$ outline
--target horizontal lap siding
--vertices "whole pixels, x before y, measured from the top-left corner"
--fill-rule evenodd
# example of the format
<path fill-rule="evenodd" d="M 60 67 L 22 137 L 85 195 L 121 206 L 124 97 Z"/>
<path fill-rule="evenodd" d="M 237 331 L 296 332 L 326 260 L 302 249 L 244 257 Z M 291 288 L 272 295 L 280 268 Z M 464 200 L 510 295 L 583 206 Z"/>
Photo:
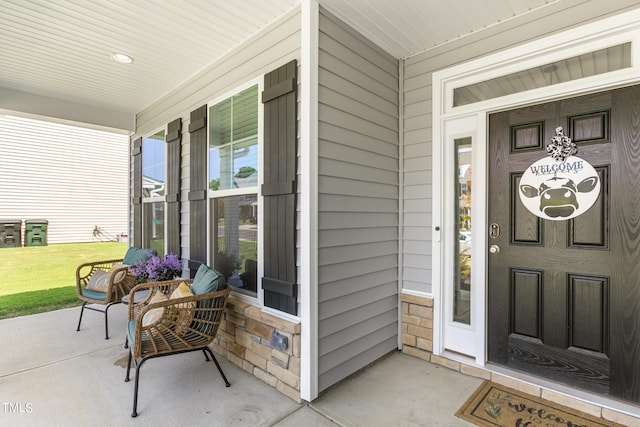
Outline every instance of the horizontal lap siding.
<path fill-rule="evenodd" d="M 234 90 L 252 80 L 256 79 L 293 59 L 300 59 L 300 11 L 293 11 L 279 21 L 247 41 L 243 45 L 229 53 L 221 60 L 206 68 L 138 114 L 136 136 L 145 136 L 178 117 L 182 119 L 181 190 L 180 227 L 183 258 L 190 258 L 189 241 L 190 228 L 188 195 L 190 188 L 190 139 L 188 131 L 190 120 L 190 112 L 196 108 L 222 96 L 231 95 Z"/>
<path fill-rule="evenodd" d="M 127 232 L 128 181 L 128 137 L 124 135 L 49 122 L 0 114 L 0 141 L 2 164 L 0 168 L 0 192 L 2 199 L 0 206 L 0 220 L 48 220 L 47 244 L 100 241 L 93 234 L 95 225 L 108 234 L 109 238 L 118 238 L 119 234 Z"/>
<path fill-rule="evenodd" d="M 319 389 L 323 390 L 397 347 L 398 169 L 398 63 L 336 18 L 322 10 L 320 19 L 319 50 L 319 82 L 318 211 L 319 381 Z"/>
<path fill-rule="evenodd" d="M 587 2 L 573 0 L 554 3 L 526 14 L 408 58 L 404 62 L 403 110 L 404 114 L 403 151 L 403 204 L 404 210 L 402 283 L 403 289 L 428 293 L 432 293 L 432 210 L 432 72 L 439 70 L 538 38 L 563 29 L 597 19 L 604 16 L 627 9 L 638 1 L 624 0 L 615 0 L 608 2 L 591 1 Z"/>
<path fill-rule="evenodd" d="M 423 292 L 431 292 L 431 267 L 432 169 L 431 136 L 431 86 L 430 73 L 426 77 L 422 75 L 409 77 L 405 75 L 404 102 L 403 191 L 404 196 L 403 205 L 403 264 L 402 268 L 403 288 Z"/>

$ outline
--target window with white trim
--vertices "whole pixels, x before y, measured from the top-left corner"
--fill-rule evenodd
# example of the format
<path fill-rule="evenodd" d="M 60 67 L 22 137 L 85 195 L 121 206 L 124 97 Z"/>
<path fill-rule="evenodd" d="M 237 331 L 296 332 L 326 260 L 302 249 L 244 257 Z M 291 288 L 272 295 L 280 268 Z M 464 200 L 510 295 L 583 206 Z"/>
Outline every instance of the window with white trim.
<path fill-rule="evenodd" d="M 224 275 L 228 284 L 237 291 L 255 297 L 257 296 L 258 271 L 258 225 L 258 193 L 260 148 L 259 143 L 259 85 L 255 84 L 231 96 L 209 105 L 209 129 L 208 170 L 210 214 L 210 260 L 213 267 Z"/>

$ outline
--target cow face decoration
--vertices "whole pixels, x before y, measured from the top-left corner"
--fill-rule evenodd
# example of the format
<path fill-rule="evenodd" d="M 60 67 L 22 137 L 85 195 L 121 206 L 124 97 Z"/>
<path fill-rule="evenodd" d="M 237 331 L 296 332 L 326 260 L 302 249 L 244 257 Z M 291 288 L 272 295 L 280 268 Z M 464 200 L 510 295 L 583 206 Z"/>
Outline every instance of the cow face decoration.
<path fill-rule="evenodd" d="M 600 180 L 597 172 L 587 161 L 575 156 L 570 156 L 563 162 L 558 162 L 550 158 L 544 158 L 532 164 L 522 176 L 519 186 L 519 193 L 520 199 L 526 208 L 535 215 L 544 219 L 557 220 L 564 220 L 576 217 L 587 211 L 596 201 L 600 192 Z"/>
<path fill-rule="evenodd" d="M 565 219 L 571 217 L 580 207 L 577 197 L 577 193 L 587 193 L 593 190 L 598 182 L 598 176 L 592 176 L 585 179 L 577 185 L 569 178 L 554 177 L 542 182 L 539 189 L 533 187 L 527 184 L 521 185 L 520 190 L 527 197 L 538 197 L 540 201 L 539 211 L 548 217 Z"/>
<path fill-rule="evenodd" d="M 580 215 L 593 206 L 600 194 L 600 179 L 596 170 L 586 161 L 573 155 L 578 151 L 570 138 L 564 135 L 562 128 L 558 127 L 556 131 L 556 135 L 547 149 L 551 157 L 544 158 L 532 164 L 522 175 L 519 185 L 519 196 L 524 206 L 535 215 L 542 218 L 552 220 L 564 220 L 573 218 Z"/>

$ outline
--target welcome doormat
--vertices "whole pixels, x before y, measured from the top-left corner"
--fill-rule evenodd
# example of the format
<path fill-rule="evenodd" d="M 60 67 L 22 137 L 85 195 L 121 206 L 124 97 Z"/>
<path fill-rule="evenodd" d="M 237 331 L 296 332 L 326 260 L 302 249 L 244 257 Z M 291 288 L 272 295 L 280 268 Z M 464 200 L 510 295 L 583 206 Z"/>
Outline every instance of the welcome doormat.
<path fill-rule="evenodd" d="M 479 426 L 486 427 L 527 427 L 531 426 L 558 427 L 624 427 L 616 423 L 599 418 L 590 415 L 498 384 L 486 380 L 458 411 L 456 416 Z"/>

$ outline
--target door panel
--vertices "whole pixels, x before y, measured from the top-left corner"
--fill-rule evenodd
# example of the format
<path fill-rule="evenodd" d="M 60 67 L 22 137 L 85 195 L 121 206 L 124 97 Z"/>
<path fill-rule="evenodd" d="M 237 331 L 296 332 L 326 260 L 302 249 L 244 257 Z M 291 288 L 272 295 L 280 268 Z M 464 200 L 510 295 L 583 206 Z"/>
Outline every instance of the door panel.
<path fill-rule="evenodd" d="M 519 201 L 517 193 L 522 175 L 522 173 L 515 173 L 511 175 L 512 184 L 510 190 L 510 201 L 512 214 L 510 219 L 512 223 L 511 229 L 512 233 L 511 240 L 512 244 L 523 245 L 538 246 L 542 244 L 543 228 L 542 219 L 536 216 L 527 209 Z"/>
<path fill-rule="evenodd" d="M 609 303 L 609 278 L 577 275 L 569 274 L 568 296 L 569 322 L 568 329 L 569 347 L 575 349 L 581 349 L 598 353 L 608 355 L 608 325 L 609 315 L 608 311 Z"/>
<path fill-rule="evenodd" d="M 574 248 L 581 248 L 608 249 L 609 239 L 609 228 L 604 226 L 610 222 L 608 218 L 609 206 L 609 165 L 602 167 L 596 167 L 601 184 L 601 194 L 592 207 L 585 213 L 573 219 L 569 220 L 569 229 L 568 246 Z"/>
<path fill-rule="evenodd" d="M 511 333 L 539 340 L 542 341 L 542 292 L 543 288 L 542 281 L 542 272 L 540 271 L 517 269 L 511 269 L 510 292 L 512 300 L 510 302 L 510 314 L 511 322 L 510 329 Z"/>
<path fill-rule="evenodd" d="M 632 87 L 493 114 L 489 117 L 489 224 L 498 223 L 504 232 L 496 238 L 489 238 L 489 244 L 499 246 L 501 251 L 489 255 L 489 290 L 488 352 L 490 361 L 577 387 L 634 401 L 640 401 L 640 320 L 640 173 L 640 117 L 637 106 L 640 101 L 640 87 Z M 595 168 L 600 179 L 600 193 L 596 202 L 588 211 L 572 219 L 555 221 L 539 218 L 523 206 L 518 194 L 522 175 L 532 164 L 548 155 L 545 148 L 554 135 L 557 126 L 562 126 L 578 147 L 577 155 Z"/>

